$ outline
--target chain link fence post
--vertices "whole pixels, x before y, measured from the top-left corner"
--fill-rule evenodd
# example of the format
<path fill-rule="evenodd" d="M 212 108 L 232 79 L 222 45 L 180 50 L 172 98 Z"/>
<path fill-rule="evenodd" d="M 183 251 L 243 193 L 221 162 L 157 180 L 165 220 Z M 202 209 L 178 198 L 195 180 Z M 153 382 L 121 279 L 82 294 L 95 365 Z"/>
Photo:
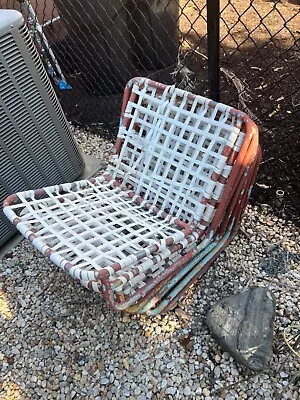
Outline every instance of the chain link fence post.
<path fill-rule="evenodd" d="M 220 70 L 220 57 L 219 53 L 220 47 L 220 0 L 207 0 L 207 23 L 208 45 L 208 68 L 209 82 L 210 96 L 214 101 L 219 101 L 220 95 L 220 80 L 219 76 Z"/>

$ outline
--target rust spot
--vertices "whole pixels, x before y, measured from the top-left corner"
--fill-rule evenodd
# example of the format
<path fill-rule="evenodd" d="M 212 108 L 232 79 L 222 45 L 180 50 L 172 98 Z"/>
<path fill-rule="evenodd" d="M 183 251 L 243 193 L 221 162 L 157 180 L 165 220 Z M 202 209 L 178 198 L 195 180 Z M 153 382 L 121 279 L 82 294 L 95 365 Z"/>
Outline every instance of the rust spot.
<path fill-rule="evenodd" d="M 47 248 L 44 253 L 44 254 L 46 257 L 50 257 L 53 252 L 51 248 Z"/>
<path fill-rule="evenodd" d="M 36 240 L 36 234 L 35 236 L 32 232 L 28 237 L 28 240 L 33 241 L 35 238 Z"/>
<path fill-rule="evenodd" d="M 67 262 L 64 267 L 64 270 L 69 273 L 70 269 L 74 266 L 69 262 Z"/>
<path fill-rule="evenodd" d="M 20 218 L 16 218 L 12 221 L 13 225 L 17 226 L 17 224 L 21 222 L 21 219 Z"/>
<path fill-rule="evenodd" d="M 35 199 L 36 198 L 43 196 L 45 194 L 45 190 L 43 189 L 36 189 L 34 192 Z"/>
<path fill-rule="evenodd" d="M 17 199 L 18 201 L 18 196 L 17 196 L 14 194 L 10 195 L 5 199 L 5 200 L 3 204 L 3 207 L 5 207 L 9 206 L 15 202 Z"/>
<path fill-rule="evenodd" d="M 218 181 L 220 174 L 216 173 L 213 173 L 211 177 L 211 180 L 215 182 Z"/>

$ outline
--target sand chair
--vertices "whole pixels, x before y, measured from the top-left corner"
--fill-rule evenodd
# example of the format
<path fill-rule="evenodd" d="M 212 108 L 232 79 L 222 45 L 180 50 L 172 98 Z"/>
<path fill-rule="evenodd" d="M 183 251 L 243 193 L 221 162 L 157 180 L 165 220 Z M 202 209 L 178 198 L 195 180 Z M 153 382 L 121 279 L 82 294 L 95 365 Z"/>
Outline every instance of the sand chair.
<path fill-rule="evenodd" d="M 124 94 L 120 127 L 115 147 L 115 153 L 106 171 L 97 178 L 28 191 L 9 196 L 4 203 L 4 213 L 27 239 L 53 262 L 89 289 L 103 292 L 111 307 L 119 310 L 131 307 L 156 288 L 158 283 L 166 282 L 199 252 L 211 243 L 236 191 L 237 186 L 258 156 L 258 137 L 256 125 L 245 114 L 224 105 L 190 93 L 143 78 L 135 78 L 127 84 Z"/>

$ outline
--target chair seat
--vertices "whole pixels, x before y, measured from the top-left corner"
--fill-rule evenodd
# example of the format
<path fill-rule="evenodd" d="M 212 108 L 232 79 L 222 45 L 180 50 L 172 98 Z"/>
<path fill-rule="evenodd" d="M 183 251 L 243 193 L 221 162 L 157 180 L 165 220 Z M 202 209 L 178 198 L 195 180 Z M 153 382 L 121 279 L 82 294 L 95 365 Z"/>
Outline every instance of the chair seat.
<path fill-rule="evenodd" d="M 165 312 L 170 309 L 196 279 L 203 274 L 235 234 L 241 214 L 246 206 L 261 157 L 256 126 L 247 115 L 231 107 L 179 89 L 142 78 L 134 78 L 126 86 L 123 99 L 120 126 L 114 152 L 107 170 L 99 177 L 15 194 L 8 197 L 3 204 L 4 213 L 23 235 L 39 250 L 53 262 L 87 288 L 102 293 L 111 308 L 130 312 Z"/>
<path fill-rule="evenodd" d="M 87 280 L 97 280 L 99 271 L 105 271 L 112 277 L 116 271 L 133 266 L 140 260 L 149 256 L 156 246 L 158 252 L 173 244 L 184 240 L 186 235 L 175 223 L 176 219 L 165 213 L 155 213 L 156 209 L 147 209 L 128 196 L 131 190 L 113 186 L 111 182 L 106 182 L 102 176 L 94 179 L 45 188 L 37 191 L 29 191 L 18 194 L 18 203 L 11 206 L 11 211 L 17 211 L 19 218 L 17 226 L 25 235 L 39 241 L 44 253 L 51 248 L 51 256 L 64 260 L 63 264 L 73 264 L 69 272 L 76 278 Z"/>

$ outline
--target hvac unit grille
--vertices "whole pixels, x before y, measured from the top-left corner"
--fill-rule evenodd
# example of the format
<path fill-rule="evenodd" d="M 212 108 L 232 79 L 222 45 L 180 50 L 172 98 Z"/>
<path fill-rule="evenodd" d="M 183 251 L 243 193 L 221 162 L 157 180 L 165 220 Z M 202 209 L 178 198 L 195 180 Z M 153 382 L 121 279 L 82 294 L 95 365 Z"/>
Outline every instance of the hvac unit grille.
<path fill-rule="evenodd" d="M 54 91 L 20 13 L 12 10 L 0 10 L 0 201 L 1 205 L 7 195 L 14 192 L 29 189 L 75 180 L 82 172 L 84 164 Z M 15 232 L 0 209 L 0 246 Z"/>

